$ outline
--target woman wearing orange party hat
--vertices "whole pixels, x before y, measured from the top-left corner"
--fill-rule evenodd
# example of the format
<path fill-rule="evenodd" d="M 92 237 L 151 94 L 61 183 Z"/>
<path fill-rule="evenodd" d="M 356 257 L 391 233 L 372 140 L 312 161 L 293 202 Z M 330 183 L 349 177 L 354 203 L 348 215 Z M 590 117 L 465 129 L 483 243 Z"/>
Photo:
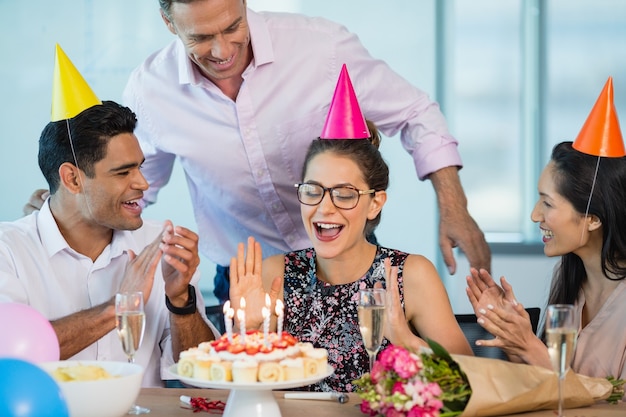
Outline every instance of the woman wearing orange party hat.
<path fill-rule="evenodd" d="M 554 147 L 551 159 L 539 179 L 539 199 L 531 215 L 532 220 L 538 223 L 543 236 L 544 252 L 547 256 L 562 256 L 554 274 L 548 304 L 575 304 L 578 341 L 571 367 L 575 372 L 589 376 L 626 378 L 626 258 L 626 153 L 613 101 L 613 85 L 610 77 L 575 142 L 563 142 Z M 487 272 L 472 270 L 472 276 L 468 277 L 468 296 L 483 326 L 494 335 L 496 339 L 479 341 L 482 345 L 502 347 L 510 359 L 551 368 L 547 346 L 532 332 L 529 320 L 520 304 L 516 301 L 511 287 L 502 276 L 500 288 Z"/>

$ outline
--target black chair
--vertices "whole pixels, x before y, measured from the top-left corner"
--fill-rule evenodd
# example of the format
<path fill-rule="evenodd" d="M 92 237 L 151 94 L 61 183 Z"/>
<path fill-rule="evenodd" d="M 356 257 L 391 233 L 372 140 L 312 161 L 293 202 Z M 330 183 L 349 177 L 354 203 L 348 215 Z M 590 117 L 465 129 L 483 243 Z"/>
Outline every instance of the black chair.
<path fill-rule="evenodd" d="M 491 339 L 494 337 L 477 322 L 477 318 L 475 314 L 454 314 L 459 324 L 473 351 L 475 356 L 499 359 L 508 360 L 506 355 L 500 348 L 481 346 L 477 346 L 475 343 L 476 340 L 486 340 Z M 533 307 L 525 309 L 529 313 L 533 331 L 536 335 L 540 317 L 541 309 L 537 307 Z"/>

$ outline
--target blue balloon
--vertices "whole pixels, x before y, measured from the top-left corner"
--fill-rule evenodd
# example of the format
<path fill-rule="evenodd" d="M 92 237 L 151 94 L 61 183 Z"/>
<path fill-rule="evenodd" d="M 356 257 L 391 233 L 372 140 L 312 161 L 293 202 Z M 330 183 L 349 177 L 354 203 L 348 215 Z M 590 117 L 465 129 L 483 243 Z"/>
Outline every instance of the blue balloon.
<path fill-rule="evenodd" d="M 13 417 L 69 417 L 68 408 L 60 388 L 53 378 L 43 369 L 32 363 L 20 359 L 6 358 L 0 358 L 0 412 L 0 416 Z"/>

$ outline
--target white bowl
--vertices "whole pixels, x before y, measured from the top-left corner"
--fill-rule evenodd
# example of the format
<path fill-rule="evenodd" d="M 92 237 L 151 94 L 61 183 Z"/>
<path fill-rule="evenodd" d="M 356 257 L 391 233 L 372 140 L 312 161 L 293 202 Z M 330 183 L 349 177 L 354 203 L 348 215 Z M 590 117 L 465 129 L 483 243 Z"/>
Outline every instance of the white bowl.
<path fill-rule="evenodd" d="M 140 390 L 144 370 L 142 366 L 125 362 L 76 360 L 45 362 L 38 365 L 50 373 L 61 367 L 75 366 L 80 364 L 100 366 L 111 374 L 114 378 L 91 381 L 79 381 L 57 382 L 65 398 L 71 417 L 120 417 L 125 415 L 138 396 Z"/>

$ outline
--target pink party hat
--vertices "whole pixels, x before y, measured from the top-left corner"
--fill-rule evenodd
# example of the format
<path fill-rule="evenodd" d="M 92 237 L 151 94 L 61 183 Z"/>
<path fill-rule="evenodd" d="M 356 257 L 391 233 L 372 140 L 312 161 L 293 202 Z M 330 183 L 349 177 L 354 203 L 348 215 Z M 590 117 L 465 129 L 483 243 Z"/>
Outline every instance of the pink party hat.
<path fill-rule="evenodd" d="M 622 157 L 626 155 L 618 118 L 613 101 L 613 88 L 612 77 L 609 77 L 605 85 L 580 132 L 573 144 L 573 148 L 583 153 L 603 157 Z"/>
<path fill-rule="evenodd" d="M 320 139 L 365 139 L 371 136 L 364 117 L 360 108 L 345 64 L 343 64 L 331 103 Z"/>

